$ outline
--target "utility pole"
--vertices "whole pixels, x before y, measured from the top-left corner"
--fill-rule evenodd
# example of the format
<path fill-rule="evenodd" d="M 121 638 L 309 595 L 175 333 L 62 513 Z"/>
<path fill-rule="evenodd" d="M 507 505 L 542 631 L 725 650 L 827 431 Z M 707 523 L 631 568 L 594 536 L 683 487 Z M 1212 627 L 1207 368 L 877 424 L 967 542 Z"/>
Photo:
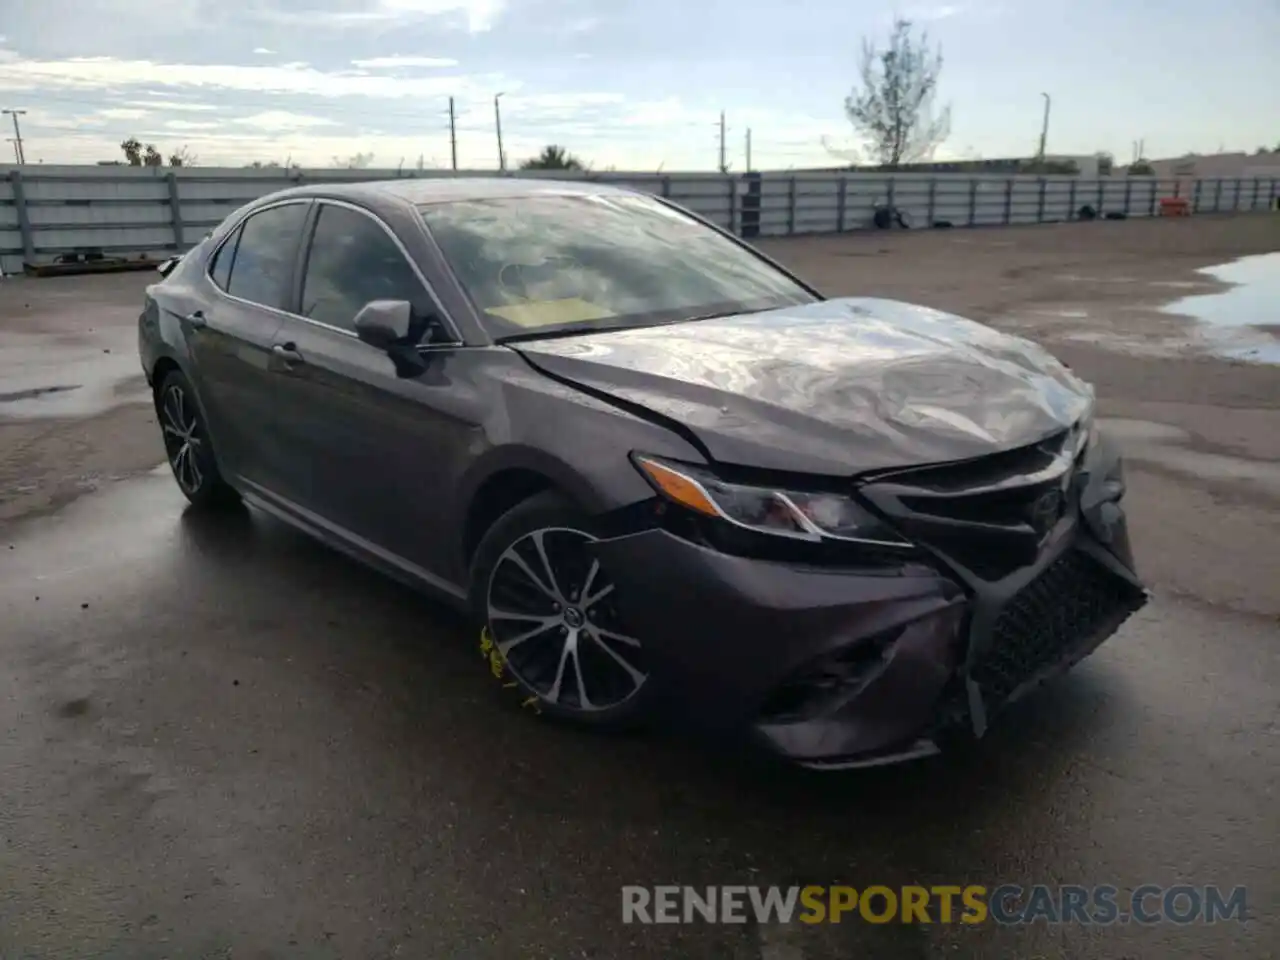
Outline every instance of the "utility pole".
<path fill-rule="evenodd" d="M 495 122 L 497 141 L 499 168 L 500 171 L 506 171 L 506 162 L 503 148 L 501 120 L 499 100 L 505 93 L 499 92 L 494 98 Z"/>
<path fill-rule="evenodd" d="M 745 162 L 746 172 L 750 174 L 752 167 L 751 157 L 752 137 L 751 128 L 747 128 L 745 135 Z"/>
<path fill-rule="evenodd" d="M 27 113 L 26 109 L 4 109 L 1 113 L 11 115 L 14 131 L 13 143 L 14 141 L 16 161 L 20 165 L 25 164 L 25 152 L 18 117 Z"/>
<path fill-rule="evenodd" d="M 457 169 L 457 150 L 456 127 L 455 102 L 452 96 L 449 99 L 449 114 L 452 168 L 455 172 Z M 499 145 L 500 143 L 500 133 L 499 135 Z M 499 146 L 500 151 L 501 153 L 501 146 Z"/>
<path fill-rule="evenodd" d="M 722 109 L 720 113 L 719 128 L 719 169 L 721 173 L 727 173 L 726 154 L 726 124 L 725 113 Z"/>
<path fill-rule="evenodd" d="M 1041 135 L 1040 136 L 1038 156 L 1039 161 L 1043 164 L 1046 157 L 1046 152 L 1047 136 L 1049 125 L 1051 102 L 1051 96 L 1047 93 L 1040 93 L 1045 100 Z"/>

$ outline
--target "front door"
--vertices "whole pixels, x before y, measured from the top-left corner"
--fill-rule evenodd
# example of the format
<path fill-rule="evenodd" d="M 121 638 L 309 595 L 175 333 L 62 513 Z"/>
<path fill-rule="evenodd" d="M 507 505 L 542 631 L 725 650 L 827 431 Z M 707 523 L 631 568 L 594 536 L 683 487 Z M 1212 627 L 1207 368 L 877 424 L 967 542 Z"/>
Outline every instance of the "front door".
<path fill-rule="evenodd" d="M 207 306 L 186 318 L 198 382 L 197 386 L 219 457 L 220 466 L 229 477 L 239 478 L 261 486 L 272 486 L 280 470 L 266 412 L 270 410 L 275 382 L 270 372 L 271 351 L 281 324 L 309 202 L 290 202 L 256 211 L 229 235 L 211 258 L 207 280 L 216 290 L 204 300 Z"/>
<path fill-rule="evenodd" d="M 418 315 L 441 314 L 422 278 L 388 228 L 364 209 L 334 202 L 320 202 L 303 270 L 300 315 L 286 319 L 276 334 L 275 379 L 277 440 L 291 468 L 281 494 L 308 513 L 311 521 L 358 539 L 363 547 L 407 561 L 425 572 L 445 577 L 450 554 L 443 540 L 445 512 L 476 428 L 474 391 L 448 376 L 455 357 L 450 349 L 427 353 L 427 368 L 417 377 L 399 377 L 387 354 L 356 339 L 354 317 L 367 302 L 380 299 L 409 300 Z"/>

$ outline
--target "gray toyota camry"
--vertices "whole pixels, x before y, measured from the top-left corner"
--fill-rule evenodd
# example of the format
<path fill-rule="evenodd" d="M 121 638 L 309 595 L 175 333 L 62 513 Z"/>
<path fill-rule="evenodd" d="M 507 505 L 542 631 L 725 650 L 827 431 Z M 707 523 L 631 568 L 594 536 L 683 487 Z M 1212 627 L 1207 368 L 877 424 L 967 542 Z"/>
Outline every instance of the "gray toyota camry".
<path fill-rule="evenodd" d="M 1033 343 L 939 311 L 877 298 L 828 299 L 750 246 L 663 199 L 596 183 L 501 179 L 433 179 L 292 188 L 242 207 L 147 289 L 138 338 L 173 474 L 184 495 L 199 509 L 243 500 L 378 568 L 465 607 L 474 617 L 486 668 L 537 713 L 608 727 L 661 717 L 707 733 L 740 734 L 776 755 L 810 767 L 851 767 L 923 755 L 981 735 L 999 710 L 1089 653 L 1146 601 L 1127 538 L 1120 458 L 1095 423 L 1093 389 Z"/>

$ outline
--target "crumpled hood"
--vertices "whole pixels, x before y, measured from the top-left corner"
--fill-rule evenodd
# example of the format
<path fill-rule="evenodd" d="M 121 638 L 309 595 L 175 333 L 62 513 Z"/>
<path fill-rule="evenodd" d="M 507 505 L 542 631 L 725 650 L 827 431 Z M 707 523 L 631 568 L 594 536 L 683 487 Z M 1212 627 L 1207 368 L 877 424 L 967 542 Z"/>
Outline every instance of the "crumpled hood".
<path fill-rule="evenodd" d="M 847 298 L 727 318 L 514 344 L 533 364 L 556 376 L 646 408 L 689 428 L 717 461 L 769 469 L 836 475 L 965 459 L 1030 444 L 1074 423 L 1092 407 L 1093 389 L 1035 343 L 944 312 L 884 299 Z"/>

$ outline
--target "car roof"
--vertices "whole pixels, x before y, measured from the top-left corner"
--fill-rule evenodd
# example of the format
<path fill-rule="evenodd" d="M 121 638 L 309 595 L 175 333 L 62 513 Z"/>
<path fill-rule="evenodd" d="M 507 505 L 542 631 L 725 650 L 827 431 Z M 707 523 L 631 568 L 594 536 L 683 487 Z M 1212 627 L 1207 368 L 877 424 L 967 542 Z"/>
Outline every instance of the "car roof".
<path fill-rule="evenodd" d="M 513 177 L 507 176 L 471 177 L 430 176 L 350 183 L 331 183 L 307 185 L 287 192 L 312 196 L 344 197 L 368 202 L 383 198 L 394 198 L 418 206 L 447 202 L 482 199 L 501 199 L 553 195 L 588 196 L 628 194 L 633 191 L 597 182 Z"/>

